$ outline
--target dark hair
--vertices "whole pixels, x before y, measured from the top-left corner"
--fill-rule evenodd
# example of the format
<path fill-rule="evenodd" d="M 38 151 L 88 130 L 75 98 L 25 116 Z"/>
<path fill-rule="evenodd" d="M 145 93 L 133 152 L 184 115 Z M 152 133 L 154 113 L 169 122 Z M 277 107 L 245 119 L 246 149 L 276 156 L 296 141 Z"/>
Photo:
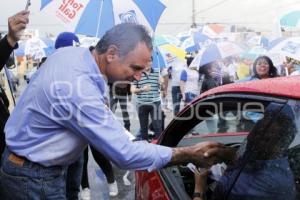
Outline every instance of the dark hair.
<path fill-rule="evenodd" d="M 139 43 L 144 42 L 149 49 L 152 50 L 153 46 L 152 45 L 152 39 L 149 34 L 149 33 L 143 25 L 140 25 L 132 23 L 122 23 L 115 26 L 106 32 L 105 34 L 100 40 L 95 47 L 96 51 L 101 54 L 105 53 L 108 49 L 110 45 L 114 45 L 118 47 L 119 52 L 119 56 L 123 57 L 124 56 L 128 54 L 129 52 L 134 50 L 138 44 Z"/>
<path fill-rule="evenodd" d="M 200 66 L 199 71 L 199 73 L 204 74 L 205 77 L 207 78 L 211 77 L 210 76 L 209 70 L 213 67 L 214 67 L 214 62 L 209 62 L 211 63 L 208 63 L 204 65 Z"/>
<path fill-rule="evenodd" d="M 194 58 L 195 57 L 189 56 L 191 57 L 186 57 L 187 66 L 189 67 L 192 62 Z"/>
<path fill-rule="evenodd" d="M 252 154 L 253 158 L 260 160 L 272 159 L 276 156 L 284 154 L 288 149 L 290 145 L 294 140 L 298 130 L 295 121 L 295 115 L 290 105 L 285 105 L 280 111 L 275 114 L 274 112 L 265 112 L 263 119 L 259 120 L 248 135 L 247 144 L 246 148 L 248 152 Z M 272 123 L 268 125 L 267 129 L 264 127 L 267 125 L 262 123 L 267 123 L 268 118 L 272 119 Z"/>
<path fill-rule="evenodd" d="M 42 57 L 41 61 L 39 63 L 38 68 L 42 66 L 41 65 L 47 60 L 47 57 Z"/>
<path fill-rule="evenodd" d="M 274 78 L 272 77 L 276 77 L 278 76 L 277 69 L 274 65 L 271 59 L 267 56 L 261 56 L 257 58 L 256 59 L 253 64 L 253 67 L 254 77 L 259 78 L 260 78 L 260 77 L 257 72 L 256 67 L 256 66 L 258 62 L 258 61 L 263 59 L 266 60 L 269 65 L 269 74 L 268 72 L 269 77 Z"/>

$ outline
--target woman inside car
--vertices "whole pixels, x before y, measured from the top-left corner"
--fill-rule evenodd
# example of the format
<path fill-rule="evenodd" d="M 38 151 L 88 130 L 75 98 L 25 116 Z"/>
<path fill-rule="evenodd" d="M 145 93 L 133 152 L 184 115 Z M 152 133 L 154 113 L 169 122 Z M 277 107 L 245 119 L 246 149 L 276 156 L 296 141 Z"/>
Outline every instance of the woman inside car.
<path fill-rule="evenodd" d="M 272 124 L 268 123 L 268 120 L 260 120 L 248 135 L 246 143 L 242 144 L 236 153 L 234 158 L 237 160 L 229 164 L 224 174 L 217 182 L 213 190 L 208 190 L 207 179 L 210 174 L 208 170 L 203 170 L 195 173 L 195 186 L 193 200 L 202 200 L 206 199 L 206 194 L 211 199 L 215 200 L 224 199 L 237 200 L 241 199 L 246 200 L 296 200 L 296 193 L 295 169 L 289 164 L 293 159 L 288 152 L 291 143 L 293 142 L 298 131 L 296 123 L 299 119 L 294 115 L 293 110 L 287 104 L 276 113 L 265 113 L 264 119 L 272 118 Z M 267 127 L 267 129 L 260 128 Z M 232 149 L 234 153 L 236 151 Z"/>

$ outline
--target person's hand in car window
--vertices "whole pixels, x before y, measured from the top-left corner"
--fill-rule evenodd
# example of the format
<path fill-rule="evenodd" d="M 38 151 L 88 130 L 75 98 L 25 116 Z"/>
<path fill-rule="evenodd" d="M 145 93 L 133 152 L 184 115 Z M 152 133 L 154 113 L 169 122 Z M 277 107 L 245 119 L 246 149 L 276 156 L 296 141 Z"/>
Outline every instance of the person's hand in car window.
<path fill-rule="evenodd" d="M 207 178 L 209 175 L 210 174 L 210 170 L 206 169 L 199 171 L 199 169 L 198 169 L 194 171 L 195 184 L 194 191 L 193 200 L 204 200 L 206 199 L 206 195 L 205 195 L 207 188 Z"/>

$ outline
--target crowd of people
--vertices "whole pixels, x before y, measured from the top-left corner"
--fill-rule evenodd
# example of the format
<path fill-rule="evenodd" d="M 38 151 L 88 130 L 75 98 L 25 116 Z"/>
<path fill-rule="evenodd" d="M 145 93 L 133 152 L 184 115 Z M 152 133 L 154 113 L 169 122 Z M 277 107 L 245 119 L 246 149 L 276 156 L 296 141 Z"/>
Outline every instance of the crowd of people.
<path fill-rule="evenodd" d="M 77 175 L 70 173 L 70 166 L 79 160 L 88 144 L 121 168 L 135 170 L 146 170 L 151 171 L 169 165 L 191 162 L 204 166 L 210 165 L 225 156 L 228 150 L 221 144 L 214 142 L 202 142 L 191 147 L 173 148 L 137 141 L 133 142 L 129 138 L 124 127 L 116 120 L 108 105 L 107 84 L 119 81 L 137 81 L 141 80 L 145 70 L 151 61 L 152 40 L 148 32 L 143 26 L 129 23 L 122 23 L 107 31 L 94 48 L 90 49 L 75 47 L 60 48 L 47 58 L 31 79 L 27 87 L 19 98 L 18 102 L 7 121 L 8 114 L 7 107 L 4 103 L 0 107 L 5 110 L 6 117 L 1 123 L 2 141 L 1 146 L 4 150 L 1 157 L 0 186 L 0 197 L 6 199 L 21 199 L 25 197 L 29 199 L 66 199 L 70 194 L 68 188 L 72 187 L 65 177 L 71 174 L 71 179 L 80 179 Z M 11 52 L 19 39 L 18 33 L 25 28 L 28 21 L 28 11 L 23 11 L 9 18 L 9 33 L 1 42 L 1 50 Z M 1 56 L 1 63 L 5 63 L 7 58 Z"/>
<path fill-rule="evenodd" d="M 80 47 L 78 38 L 74 33 L 64 32 L 58 35 L 55 44 L 56 51 L 44 60 L 30 81 L 11 114 L 8 110 L 8 100 L 3 89 L 0 90 L 1 131 L 0 136 L 1 167 L 0 174 L 0 196 L 6 199 L 20 199 L 25 196 L 29 199 L 77 199 L 79 193 L 82 200 L 90 199 L 90 194 L 87 165 L 89 148 L 95 161 L 105 174 L 109 187 L 109 195 L 114 196 L 118 195 L 118 186 L 114 176 L 112 162 L 120 168 L 134 170 L 146 170 L 151 171 L 170 165 L 192 162 L 202 166 L 209 166 L 218 161 L 226 160 L 225 156 L 235 156 L 231 149 L 217 142 L 202 142 L 191 147 L 171 148 L 149 143 L 153 139 L 158 139 L 164 128 L 164 117 L 170 109 L 175 117 L 184 105 L 188 104 L 201 94 L 213 88 L 228 84 L 298 74 L 297 61 L 289 60 L 281 66 L 275 66 L 268 56 L 260 56 L 250 65 L 249 60 L 233 57 L 196 67 L 191 65 L 194 55 L 186 55 L 186 61 L 175 60 L 168 66 L 161 68 L 153 68 L 151 54 L 152 48 L 152 39 L 144 27 L 140 25 L 124 23 L 117 25 L 105 33 L 97 44 L 89 48 Z M 29 11 L 21 11 L 8 19 L 9 32 L 0 42 L 1 59 L 0 66 L 2 70 L 13 49 L 17 48 L 20 34 L 28 22 Z M 139 131 L 133 134 L 138 136 L 134 141 L 130 140 L 125 132 L 131 130 L 130 114 L 126 108 L 134 95 L 137 115 L 139 120 Z M 195 174 L 196 182 L 195 193 L 202 193 L 208 171 Z M 118 103 L 122 113 L 123 125 L 114 116 Z M 172 102 L 172 108 L 168 107 L 168 102 Z M 150 129 L 155 135 L 149 136 Z"/>

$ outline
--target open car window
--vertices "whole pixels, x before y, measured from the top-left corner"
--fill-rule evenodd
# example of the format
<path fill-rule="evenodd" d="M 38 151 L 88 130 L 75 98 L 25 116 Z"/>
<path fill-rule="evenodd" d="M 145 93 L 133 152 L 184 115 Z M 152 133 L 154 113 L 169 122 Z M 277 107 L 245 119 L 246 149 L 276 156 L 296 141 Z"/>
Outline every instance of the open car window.
<path fill-rule="evenodd" d="M 170 146 L 189 146 L 204 141 L 216 141 L 221 142 L 236 149 L 239 160 L 231 166 L 228 165 L 224 173 L 218 181 L 210 179 L 209 184 L 208 199 L 296 199 L 297 190 L 299 181 L 300 161 L 299 128 L 297 127 L 299 123 L 299 103 L 294 101 L 288 103 L 256 100 L 246 101 L 241 99 L 233 100 L 222 99 L 221 101 L 216 101 L 214 106 L 207 103 L 199 102 L 194 108 L 183 113 L 181 117 L 186 118 L 193 116 L 188 120 L 178 120 L 169 127 L 169 131 L 177 132 L 181 130 L 181 135 L 173 134 L 173 140 L 168 139 Z M 194 189 L 194 180 L 193 173 L 185 166 L 174 166 L 163 169 L 161 174 L 167 179 L 166 183 L 172 188 L 174 193 L 184 192 L 186 196 L 182 196 L 178 198 L 191 197 Z M 284 194 L 287 190 L 292 191 L 290 198 L 283 198 Z M 278 192 L 277 186 L 282 188 L 282 194 L 275 196 Z M 288 113 L 281 116 L 280 113 Z M 283 180 L 283 184 L 277 184 Z M 270 173 L 270 177 L 265 176 Z M 245 173 L 251 177 L 245 176 Z M 244 181 L 248 179 L 252 181 Z"/>
<path fill-rule="evenodd" d="M 186 129 L 184 129 L 184 137 L 180 139 L 180 140 L 176 146 L 188 146 L 204 141 L 216 141 L 221 142 L 225 144 L 241 143 L 252 129 L 257 122 L 264 117 L 264 113 L 270 102 L 258 101 L 244 101 L 240 100 L 234 101 L 222 100 L 224 101 L 208 102 L 201 102 L 192 109 L 189 114 L 194 116 L 188 121 L 185 120 L 189 117 L 185 116 L 178 119 L 179 123 L 185 123 Z"/>
<path fill-rule="evenodd" d="M 247 137 L 247 143 L 242 151 L 238 151 L 239 159 L 233 166 L 229 166 L 223 176 L 219 181 L 214 192 L 213 199 L 218 199 L 225 196 L 228 199 L 264 199 L 269 200 L 278 199 L 283 199 L 290 200 L 299 199 L 299 157 L 300 153 L 299 138 L 300 129 L 299 128 L 299 117 L 300 113 L 299 108 L 299 102 L 295 101 L 290 101 L 284 106 L 273 105 L 264 113 L 264 118 L 258 121 Z"/>

